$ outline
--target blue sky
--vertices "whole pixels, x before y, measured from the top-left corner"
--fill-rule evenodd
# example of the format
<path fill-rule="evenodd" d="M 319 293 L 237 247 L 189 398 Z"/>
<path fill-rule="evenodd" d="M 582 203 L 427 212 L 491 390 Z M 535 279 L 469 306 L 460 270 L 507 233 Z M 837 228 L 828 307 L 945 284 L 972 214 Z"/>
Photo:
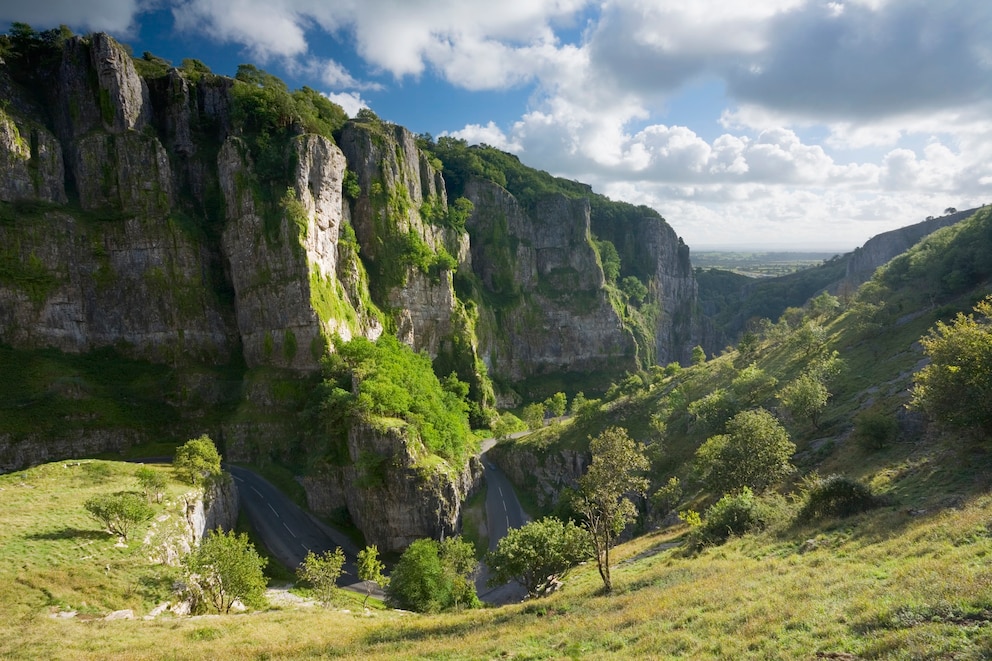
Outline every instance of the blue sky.
<path fill-rule="evenodd" d="M 530 166 L 591 184 L 598 193 L 656 208 L 691 247 L 851 249 L 877 233 L 941 214 L 946 207 L 968 208 L 992 201 L 992 4 L 986 0 L 692 0 L 229 0 L 0 0 L 0 25 L 22 20 L 41 30 L 64 23 L 80 34 L 105 30 L 141 53 L 146 50 L 177 63 L 187 56 L 201 60 L 217 73 L 233 75 L 239 63 L 250 62 L 284 79 L 293 88 L 307 85 L 330 96 L 353 114 L 363 105 L 415 132 L 457 136 L 509 150 Z"/>

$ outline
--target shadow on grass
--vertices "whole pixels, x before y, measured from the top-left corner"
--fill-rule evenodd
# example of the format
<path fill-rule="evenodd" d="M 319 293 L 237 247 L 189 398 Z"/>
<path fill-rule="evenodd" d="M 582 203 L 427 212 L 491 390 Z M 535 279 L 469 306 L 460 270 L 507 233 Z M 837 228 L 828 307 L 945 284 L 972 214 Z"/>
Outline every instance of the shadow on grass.
<path fill-rule="evenodd" d="M 59 529 L 36 533 L 27 536 L 27 539 L 49 541 L 71 539 L 105 539 L 113 536 L 109 533 L 102 530 L 86 529 L 81 529 L 68 526 Z"/>

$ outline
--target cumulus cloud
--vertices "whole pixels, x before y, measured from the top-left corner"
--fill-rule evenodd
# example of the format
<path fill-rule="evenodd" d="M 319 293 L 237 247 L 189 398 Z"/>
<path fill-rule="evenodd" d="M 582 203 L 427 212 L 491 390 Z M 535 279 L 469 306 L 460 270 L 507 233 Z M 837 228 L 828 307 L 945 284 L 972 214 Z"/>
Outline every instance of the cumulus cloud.
<path fill-rule="evenodd" d="M 127 36 L 132 34 L 135 26 L 134 19 L 144 3 L 134 0 L 92 0 L 84 3 L 77 0 L 46 0 L 42 3 L 22 0 L 1 0 L 0 5 L 0 20 L 27 23 L 38 29 L 47 29 L 63 24 L 67 25 L 78 31 L 104 31 Z"/>
<path fill-rule="evenodd" d="M 178 3 L 172 10 L 176 28 L 181 31 L 203 32 L 217 41 L 241 44 L 253 55 L 264 62 L 274 56 L 292 57 L 306 53 L 307 47 L 302 17 L 290 7 L 283 3 L 270 0 L 230 0 L 224 3 L 218 3 L 211 0 L 186 0 Z"/>
<path fill-rule="evenodd" d="M 361 98 L 360 94 L 352 92 L 344 93 L 330 93 L 325 95 L 328 99 L 342 107 L 345 112 L 350 118 L 354 118 L 361 109 L 369 107 L 366 101 Z"/>

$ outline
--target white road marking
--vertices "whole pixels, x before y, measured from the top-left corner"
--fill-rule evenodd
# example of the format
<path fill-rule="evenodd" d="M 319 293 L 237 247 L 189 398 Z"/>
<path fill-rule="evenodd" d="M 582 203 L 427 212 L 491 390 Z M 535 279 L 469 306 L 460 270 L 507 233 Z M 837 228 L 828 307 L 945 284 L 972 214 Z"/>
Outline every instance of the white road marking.
<path fill-rule="evenodd" d="M 239 482 L 243 482 L 243 479 L 240 478 L 235 475 L 232 474 L 233 479 Z"/>
<path fill-rule="evenodd" d="M 310 548 L 306 546 L 307 545 L 301 543 L 300 546 L 308 553 L 310 552 Z"/>
<path fill-rule="evenodd" d="M 278 517 L 279 517 L 279 514 L 278 513 L 271 504 L 272 503 L 267 503 L 267 504 L 270 508 L 271 511 Z"/>
<path fill-rule="evenodd" d="M 284 526 L 291 535 L 295 538 L 297 537 L 285 522 L 284 521 Z"/>
<path fill-rule="evenodd" d="M 260 497 L 265 497 L 253 486 L 252 485 L 252 490 Z"/>

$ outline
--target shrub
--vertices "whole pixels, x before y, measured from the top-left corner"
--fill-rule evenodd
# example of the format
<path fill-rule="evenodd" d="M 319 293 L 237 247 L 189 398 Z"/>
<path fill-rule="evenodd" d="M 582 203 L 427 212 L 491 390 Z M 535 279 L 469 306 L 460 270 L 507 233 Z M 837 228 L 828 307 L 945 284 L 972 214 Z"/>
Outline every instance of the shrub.
<path fill-rule="evenodd" d="M 815 480 L 806 492 L 805 503 L 797 516 L 798 520 L 806 522 L 829 516 L 846 517 L 869 510 L 879 505 L 879 499 L 871 491 L 870 487 L 858 481 L 843 475 L 832 475 L 825 478 Z"/>
<path fill-rule="evenodd" d="M 861 447 L 867 450 L 878 450 L 886 448 L 895 440 L 898 430 L 898 421 L 891 416 L 871 411 L 865 411 L 856 417 L 854 421 L 855 426 L 854 433 L 855 438 Z"/>
<path fill-rule="evenodd" d="M 413 542 L 404 552 L 393 570 L 386 592 L 388 603 L 395 607 L 430 613 L 461 607 L 474 607 L 479 605 L 473 578 L 477 566 L 472 545 L 458 537 L 452 537 L 440 542 L 430 539 L 420 539 Z"/>
<path fill-rule="evenodd" d="M 117 493 L 94 496 L 84 503 L 84 507 L 91 516 L 102 524 L 109 533 L 117 535 L 126 542 L 130 532 L 136 524 L 146 521 L 151 518 L 154 512 L 146 502 L 145 497 L 140 493 L 123 491 Z"/>
<path fill-rule="evenodd" d="M 221 458 L 212 440 L 206 434 L 195 439 L 191 439 L 177 450 L 173 463 L 174 470 L 179 480 L 195 486 L 206 484 L 221 475 Z"/>
<path fill-rule="evenodd" d="M 733 535 L 741 535 L 764 528 L 768 518 L 767 512 L 750 488 L 744 486 L 739 492 L 726 494 L 716 503 L 706 510 L 699 525 L 692 531 L 690 546 L 701 546 L 721 544 Z"/>

